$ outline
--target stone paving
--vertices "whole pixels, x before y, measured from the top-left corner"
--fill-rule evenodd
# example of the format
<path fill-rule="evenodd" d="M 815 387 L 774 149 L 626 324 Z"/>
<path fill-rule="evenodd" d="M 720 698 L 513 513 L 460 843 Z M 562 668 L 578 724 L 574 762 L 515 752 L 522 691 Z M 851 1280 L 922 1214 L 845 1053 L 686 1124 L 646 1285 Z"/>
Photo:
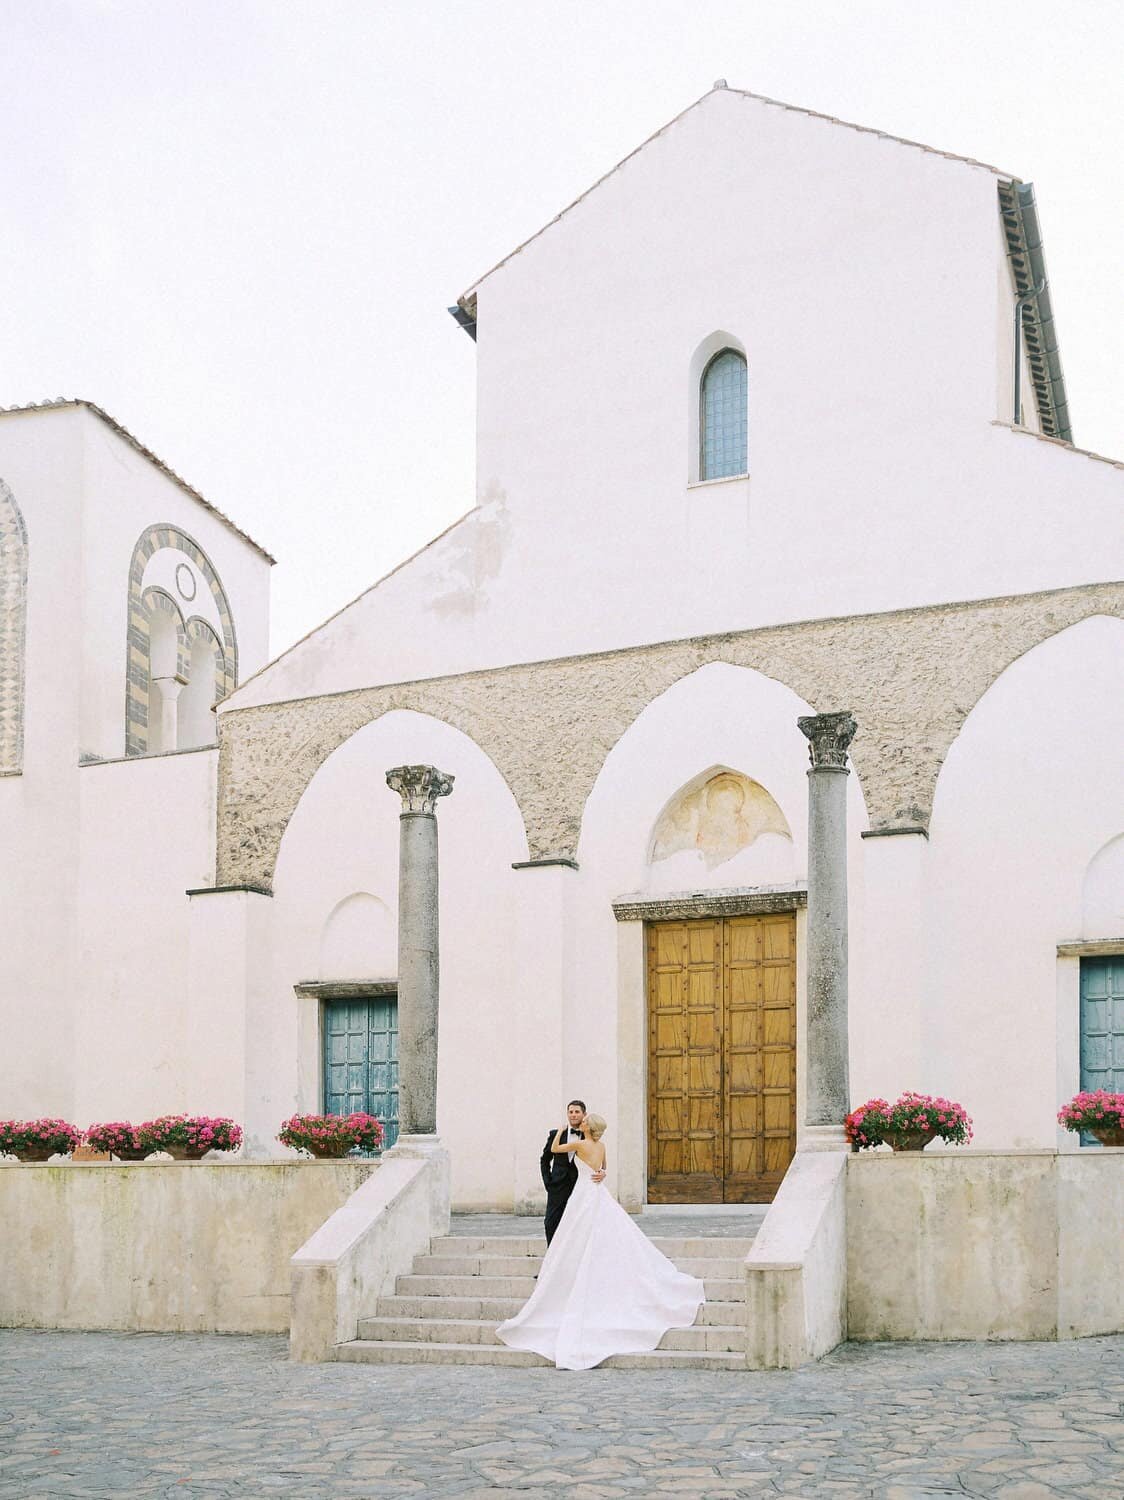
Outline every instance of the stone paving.
<path fill-rule="evenodd" d="M 922 1500 L 952 1495 L 1034 1500 L 1055 1496 L 1118 1500 L 1124 1495 L 1124 1336 L 1049 1344 L 849 1345 L 802 1372 L 732 1373 L 525 1370 L 289 1364 L 283 1338 L 209 1335 L 69 1333 L 0 1331 L 0 1496 L 5 1500 L 68 1500 L 72 1497 L 299 1497 L 303 1500 L 392 1500 L 410 1496 L 590 1500 L 633 1496 L 758 1497 L 772 1494 Z"/>

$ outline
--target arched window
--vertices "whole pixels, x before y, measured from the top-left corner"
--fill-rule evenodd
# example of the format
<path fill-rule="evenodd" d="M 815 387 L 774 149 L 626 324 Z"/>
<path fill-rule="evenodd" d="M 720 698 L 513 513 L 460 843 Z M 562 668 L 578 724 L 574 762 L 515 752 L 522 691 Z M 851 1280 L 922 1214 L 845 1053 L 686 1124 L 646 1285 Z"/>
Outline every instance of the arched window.
<path fill-rule="evenodd" d="M 724 348 L 710 360 L 702 374 L 699 407 L 700 445 L 700 479 L 705 480 L 741 475 L 747 473 L 747 369 L 745 357 L 734 349 Z"/>
<path fill-rule="evenodd" d="M 209 658 L 214 674 L 213 692 L 198 678 L 187 704 L 190 742 L 214 743 L 216 725 L 210 708 L 230 695 L 237 683 L 238 654 L 234 623 L 225 591 L 212 564 L 193 539 L 169 523 L 147 527 L 134 548 L 129 573 L 129 620 L 127 644 L 125 747 L 126 756 L 187 747 L 171 729 L 181 687 L 190 683 L 194 659 L 204 673 Z M 166 661 L 153 658 L 167 656 L 167 621 L 157 625 L 157 637 L 152 633 L 156 615 L 174 617 L 177 638 L 174 671 L 169 674 Z M 209 621 L 198 615 L 185 622 L 171 589 L 187 604 L 205 602 Z M 206 726 L 207 736 L 200 742 L 194 737 Z M 206 627 L 197 653 L 201 627 Z M 149 577 L 150 561 L 157 574 Z"/>

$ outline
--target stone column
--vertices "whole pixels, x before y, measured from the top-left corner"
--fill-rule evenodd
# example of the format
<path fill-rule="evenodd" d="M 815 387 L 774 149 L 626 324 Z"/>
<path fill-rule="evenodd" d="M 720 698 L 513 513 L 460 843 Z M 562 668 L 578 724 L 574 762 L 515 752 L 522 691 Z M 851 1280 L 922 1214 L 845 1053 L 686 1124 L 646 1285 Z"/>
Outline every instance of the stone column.
<path fill-rule="evenodd" d="M 438 835 L 434 806 L 437 798 L 451 794 L 454 778 L 425 765 L 395 767 L 386 773 L 387 786 L 401 795 L 398 942 L 399 1128 L 402 1136 L 435 1136 L 439 1001 L 438 882 Z"/>
<path fill-rule="evenodd" d="M 847 751 L 858 727 L 849 710 L 800 718 L 797 725 L 810 742 L 808 862 L 807 969 L 807 1076 L 802 1147 L 844 1148 L 843 1121 L 849 1107 L 848 1030 L 848 943 L 846 805 Z"/>
<path fill-rule="evenodd" d="M 153 685 L 159 690 L 159 704 L 155 706 L 150 702 L 150 725 L 154 720 L 159 726 L 159 751 L 168 751 L 178 749 L 178 697 L 186 682 L 184 678 L 177 676 L 153 678 Z M 149 749 L 154 749 L 150 742 Z"/>

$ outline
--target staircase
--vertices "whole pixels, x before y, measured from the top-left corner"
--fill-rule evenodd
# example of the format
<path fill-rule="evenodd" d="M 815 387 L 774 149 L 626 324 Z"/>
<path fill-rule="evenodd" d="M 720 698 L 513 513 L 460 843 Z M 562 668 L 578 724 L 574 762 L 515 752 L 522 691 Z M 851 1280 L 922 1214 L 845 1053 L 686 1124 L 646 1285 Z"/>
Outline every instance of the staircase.
<path fill-rule="evenodd" d="M 375 1316 L 360 1321 L 356 1340 L 336 1346 L 335 1357 L 342 1361 L 384 1364 L 421 1363 L 519 1366 L 548 1366 L 550 1362 L 537 1354 L 507 1348 L 496 1338 L 496 1325 L 515 1314 L 532 1293 L 544 1250 L 542 1237 L 475 1237 L 459 1235 L 433 1239 L 427 1253 L 417 1256 L 411 1274 L 398 1277 L 394 1294 L 379 1298 Z M 744 1260 L 753 1238 L 710 1237 L 652 1238 L 652 1242 L 681 1270 L 704 1279 L 706 1299 L 692 1328 L 667 1332 L 658 1349 L 650 1353 L 616 1355 L 600 1367 L 647 1368 L 737 1369 L 746 1367 L 746 1316 Z"/>

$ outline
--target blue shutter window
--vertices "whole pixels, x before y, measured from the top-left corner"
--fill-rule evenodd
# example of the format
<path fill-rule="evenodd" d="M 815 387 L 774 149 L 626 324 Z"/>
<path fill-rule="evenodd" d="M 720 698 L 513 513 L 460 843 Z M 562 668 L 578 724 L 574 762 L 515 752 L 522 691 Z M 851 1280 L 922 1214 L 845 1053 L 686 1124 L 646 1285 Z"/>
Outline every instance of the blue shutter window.
<path fill-rule="evenodd" d="M 700 479 L 705 480 L 742 475 L 748 471 L 747 452 L 747 368 L 745 358 L 735 350 L 727 348 L 718 353 L 708 364 L 703 374 L 700 395 Z"/>

